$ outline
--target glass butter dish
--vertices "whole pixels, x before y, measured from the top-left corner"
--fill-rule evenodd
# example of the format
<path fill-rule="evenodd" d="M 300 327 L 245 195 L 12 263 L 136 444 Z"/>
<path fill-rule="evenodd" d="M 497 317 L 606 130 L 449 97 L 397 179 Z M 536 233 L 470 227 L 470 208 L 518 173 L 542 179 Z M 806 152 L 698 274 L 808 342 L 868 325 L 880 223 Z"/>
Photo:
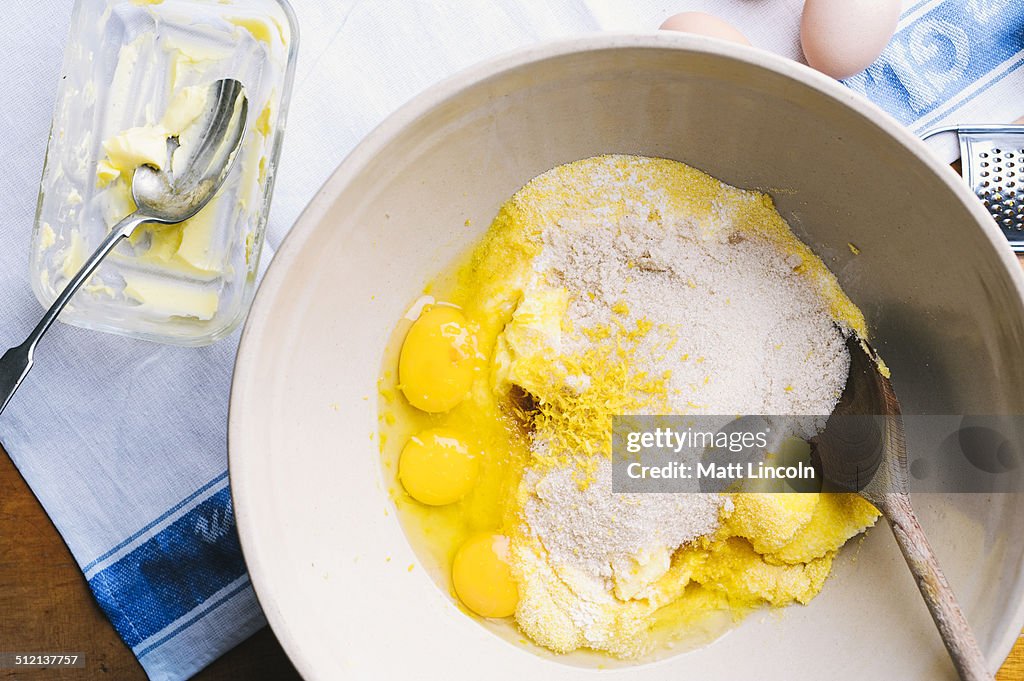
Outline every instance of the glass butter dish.
<path fill-rule="evenodd" d="M 48 145 L 31 245 L 32 288 L 42 304 L 48 307 L 115 223 L 134 209 L 130 191 L 132 174 L 137 166 L 166 158 L 167 138 L 178 135 L 204 108 L 205 85 L 222 78 L 235 78 L 244 84 L 250 107 L 245 134 L 230 175 L 214 200 L 193 218 L 177 226 L 142 226 L 132 238 L 117 247 L 61 314 L 61 320 L 83 327 L 178 345 L 205 345 L 225 336 L 244 318 L 252 298 L 284 128 L 298 45 L 296 18 L 286 0 L 76 0 Z"/>

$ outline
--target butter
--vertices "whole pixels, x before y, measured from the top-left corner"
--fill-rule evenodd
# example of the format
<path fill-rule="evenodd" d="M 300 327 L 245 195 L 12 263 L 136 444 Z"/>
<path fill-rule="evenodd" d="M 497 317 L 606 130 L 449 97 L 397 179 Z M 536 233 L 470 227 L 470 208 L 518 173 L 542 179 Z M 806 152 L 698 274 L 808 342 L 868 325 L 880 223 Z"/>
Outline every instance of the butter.
<path fill-rule="evenodd" d="M 180 133 L 188 129 L 204 112 L 208 104 L 206 87 L 197 86 L 185 88 L 177 92 L 165 111 L 162 122 L 162 128 L 173 133 Z"/>
<path fill-rule="evenodd" d="M 248 140 L 243 143 L 245 152 L 242 156 L 242 176 L 254 178 L 261 178 L 261 163 L 263 159 L 264 139 L 262 135 L 253 131 Z M 240 187 L 238 198 L 241 209 L 257 209 L 260 197 L 259 188 L 262 183 L 254 182 L 249 182 Z"/>
<path fill-rule="evenodd" d="M 236 167 L 214 199 L 192 219 L 174 226 L 143 225 L 130 239 L 116 247 L 96 279 L 85 286 L 65 320 L 155 338 L 194 341 L 216 337 L 236 322 L 247 301 L 264 219 L 265 189 L 281 96 L 289 89 L 290 17 L 273 3 L 246 3 L 239 0 L 122 0 L 85 8 L 69 52 L 65 78 L 54 118 L 33 257 L 35 289 L 43 303 L 80 266 L 112 226 L 137 209 L 131 194 L 132 175 L 141 164 L 168 171 L 198 143 L 210 83 L 229 76 L 243 82 L 249 101 L 249 116 Z M 111 73 L 97 68 L 93 54 L 117 56 Z M 206 324 L 176 324 L 181 319 L 210 321 Z"/>
<path fill-rule="evenodd" d="M 237 26 L 243 29 L 253 36 L 257 40 L 269 44 L 276 40 L 284 42 L 284 38 L 278 25 L 270 20 L 256 17 L 231 17 L 227 20 Z"/>
<path fill-rule="evenodd" d="M 272 127 L 271 121 L 272 111 L 271 107 L 268 105 L 261 112 L 254 125 L 254 129 L 265 137 L 269 137 Z"/>
<path fill-rule="evenodd" d="M 176 90 L 186 86 L 189 82 L 196 82 L 202 79 L 208 70 L 209 65 L 215 62 L 230 58 L 230 53 L 212 46 L 189 44 L 175 40 L 168 39 L 163 49 L 170 55 L 170 90 Z"/>
<path fill-rule="evenodd" d="M 496 339 L 493 366 L 493 380 L 497 394 L 507 394 L 512 385 L 523 385 L 528 383 L 530 376 L 528 363 L 531 358 L 552 356 L 560 353 L 562 346 L 561 320 L 564 316 L 568 305 L 568 294 L 563 288 L 530 286 L 517 305 L 503 333 Z"/>
<path fill-rule="evenodd" d="M 56 238 L 55 233 L 50 224 L 45 222 L 41 225 L 39 245 L 40 250 L 45 251 L 52 247 L 55 243 Z"/>
<path fill-rule="evenodd" d="M 105 141 L 102 146 L 107 155 L 97 166 L 97 184 L 101 187 L 110 187 L 107 192 L 107 218 L 113 221 L 135 209 L 130 193 L 130 178 L 136 167 L 145 164 L 166 170 L 168 165 L 168 139 L 173 137 L 179 141 L 172 160 L 188 153 L 191 146 L 198 142 L 196 124 L 208 107 L 208 86 L 204 84 L 182 88 L 173 94 L 158 124 L 129 129 Z M 217 198 L 190 220 L 174 226 L 146 226 L 136 232 L 131 241 L 137 247 L 148 238 L 149 247 L 136 257 L 142 261 L 161 268 L 208 280 L 218 274 L 223 255 L 213 245 L 217 224 L 219 202 Z M 136 299 L 154 290 L 152 286 L 143 285 L 132 294 L 126 290 L 126 294 Z M 169 295 L 167 290 L 160 289 L 159 296 Z M 210 305 L 202 299 L 203 311 Z"/>
<path fill-rule="evenodd" d="M 97 186 L 101 188 L 106 187 L 116 179 L 120 177 L 121 170 L 109 161 L 105 159 L 98 162 L 97 169 Z"/>
<path fill-rule="evenodd" d="M 193 287 L 186 287 L 161 277 L 131 273 L 124 273 L 125 285 L 124 293 L 135 301 L 142 303 L 143 307 L 162 316 L 192 318 L 200 320 L 210 320 L 216 314 L 219 303 L 219 297 L 215 292 L 203 290 Z"/>
<path fill-rule="evenodd" d="M 246 264 L 249 265 L 253 260 L 254 253 L 253 250 L 254 249 L 256 236 L 254 232 L 250 232 L 246 235 L 245 244 L 245 256 Z"/>
<path fill-rule="evenodd" d="M 216 220 L 217 214 L 214 210 L 205 209 L 182 225 L 180 230 L 181 238 L 176 255 L 183 261 L 198 271 L 209 272 L 217 271 L 219 264 L 219 258 L 212 247 L 213 234 L 216 228 Z"/>
<path fill-rule="evenodd" d="M 119 175 L 127 175 L 142 165 L 150 165 L 158 169 L 164 169 L 168 160 L 168 130 L 160 126 L 131 128 L 101 143 L 107 158 L 101 160 L 98 171 L 101 180 L 113 170 Z"/>
<path fill-rule="evenodd" d="M 613 593 L 620 601 L 626 601 L 638 597 L 649 587 L 657 583 L 669 570 L 671 566 L 671 554 L 667 547 L 657 546 L 639 555 L 626 560 L 613 562 L 612 567 L 614 588 Z"/>
<path fill-rule="evenodd" d="M 170 79 L 174 92 L 158 122 L 126 130 L 103 142 L 105 156 L 97 165 L 97 186 L 106 189 L 107 218 L 112 221 L 134 209 L 130 194 L 130 176 L 138 166 L 145 164 L 166 170 L 168 165 L 168 138 L 177 138 L 178 146 L 171 161 L 171 167 L 199 141 L 196 124 L 207 109 L 208 77 L 204 76 L 213 63 L 225 58 L 224 51 L 215 47 L 192 45 L 176 40 L 163 45 L 171 56 Z M 228 211 L 220 207 L 222 196 L 218 196 L 195 217 L 176 226 L 148 226 L 138 231 L 131 241 L 137 250 L 136 259 L 158 269 L 208 281 L 221 273 L 225 252 L 217 233 L 219 220 Z M 236 198 L 242 211 L 251 206 L 258 210 L 261 186 L 265 176 L 265 140 L 274 112 L 269 101 L 262 110 L 243 144 L 241 179 Z M 124 293 L 137 301 L 172 311 L 175 316 L 194 316 L 203 320 L 217 310 L 216 295 L 206 291 L 200 296 L 182 289 L 184 298 L 199 306 L 193 315 L 187 315 L 187 304 L 170 304 L 168 298 L 174 294 L 172 284 L 134 278 Z M 267 22 L 250 17 L 238 24 L 251 31 L 255 39 L 268 40 L 274 37 Z M 150 37 L 142 36 L 126 48 L 125 61 L 135 63 L 140 52 L 152 47 Z M 181 84 L 198 80 L 203 84 L 185 86 Z"/>
<path fill-rule="evenodd" d="M 71 243 L 65 251 L 60 271 L 65 279 L 69 279 L 75 275 L 85 263 L 86 254 L 83 238 L 79 232 L 73 232 L 71 236 Z"/>
<path fill-rule="evenodd" d="M 204 85 L 181 89 L 171 100 L 160 123 L 154 125 L 131 128 L 101 143 L 106 156 L 99 163 L 97 169 L 98 185 L 103 188 L 119 176 L 126 180 L 140 165 L 149 165 L 159 169 L 168 169 L 169 151 L 168 138 L 183 136 L 203 113 L 207 106 L 207 89 Z"/>
<path fill-rule="evenodd" d="M 103 284 L 93 283 L 84 286 L 82 289 L 94 295 L 103 295 L 112 298 L 116 296 L 116 291 L 111 286 Z"/>

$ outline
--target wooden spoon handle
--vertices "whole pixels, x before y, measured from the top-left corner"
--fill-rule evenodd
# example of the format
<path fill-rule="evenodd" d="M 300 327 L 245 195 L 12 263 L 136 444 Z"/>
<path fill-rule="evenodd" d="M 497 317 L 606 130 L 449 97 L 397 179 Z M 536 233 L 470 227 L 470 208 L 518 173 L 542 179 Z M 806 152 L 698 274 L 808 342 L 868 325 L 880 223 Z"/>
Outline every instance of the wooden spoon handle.
<path fill-rule="evenodd" d="M 949 586 L 913 509 L 908 494 L 888 494 L 883 509 L 888 519 L 893 532 L 961 679 L 965 681 L 993 681 L 994 677 L 988 670 L 987 664 L 952 590 Z"/>

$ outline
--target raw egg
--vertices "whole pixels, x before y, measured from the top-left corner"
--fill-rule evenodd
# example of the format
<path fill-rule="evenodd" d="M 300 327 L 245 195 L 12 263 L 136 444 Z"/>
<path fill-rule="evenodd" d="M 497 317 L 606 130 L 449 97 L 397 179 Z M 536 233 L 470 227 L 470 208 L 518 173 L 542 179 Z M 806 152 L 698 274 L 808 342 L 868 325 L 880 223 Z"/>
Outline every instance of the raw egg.
<path fill-rule="evenodd" d="M 408 332 L 400 353 L 399 364 L 399 386 L 411 405 L 426 412 L 446 412 L 462 401 L 470 389 L 474 375 L 476 352 L 475 338 L 464 315 L 458 308 L 447 305 L 427 305 Z"/>
<path fill-rule="evenodd" d="M 474 612 L 484 617 L 498 618 L 511 616 L 515 612 L 518 602 L 518 588 L 512 576 L 508 561 L 509 551 L 509 539 L 503 535 L 491 533 L 481 533 L 471 537 L 458 549 L 453 562 L 452 575 L 456 593 L 461 601 Z"/>
<path fill-rule="evenodd" d="M 901 4 L 900 0 L 806 0 L 803 11 L 800 32 L 802 48 L 808 64 L 814 68 L 836 79 L 848 78 L 866 69 L 883 51 L 894 34 L 899 19 Z"/>
<path fill-rule="evenodd" d="M 749 40 L 737 29 L 723 20 L 709 14 L 698 12 L 684 12 L 670 17 L 663 22 L 659 28 L 663 30 L 670 30 L 696 34 L 730 41 L 750 46 Z"/>
<path fill-rule="evenodd" d="M 434 428 L 419 433 L 411 437 L 402 451 L 399 461 L 399 478 L 407 492 L 419 502 L 435 506 L 451 504 L 463 498 L 474 487 L 479 471 L 479 461 L 476 455 L 457 432 L 449 428 Z"/>

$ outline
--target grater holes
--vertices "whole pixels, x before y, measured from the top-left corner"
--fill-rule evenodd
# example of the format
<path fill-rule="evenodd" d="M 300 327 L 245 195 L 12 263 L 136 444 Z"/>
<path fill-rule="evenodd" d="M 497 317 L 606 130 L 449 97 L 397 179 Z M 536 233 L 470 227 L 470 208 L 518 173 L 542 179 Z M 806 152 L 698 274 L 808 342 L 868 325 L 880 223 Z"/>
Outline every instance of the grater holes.
<path fill-rule="evenodd" d="M 1011 139 L 1004 138 L 1000 139 L 994 134 L 986 140 L 986 134 L 960 136 L 962 148 L 971 153 L 963 162 L 963 176 L 970 180 L 975 193 L 995 222 L 1010 238 L 1024 243 L 1024 145 L 1021 141 L 1024 136 L 1015 136 Z M 1004 131 L 993 129 L 993 133 Z"/>

